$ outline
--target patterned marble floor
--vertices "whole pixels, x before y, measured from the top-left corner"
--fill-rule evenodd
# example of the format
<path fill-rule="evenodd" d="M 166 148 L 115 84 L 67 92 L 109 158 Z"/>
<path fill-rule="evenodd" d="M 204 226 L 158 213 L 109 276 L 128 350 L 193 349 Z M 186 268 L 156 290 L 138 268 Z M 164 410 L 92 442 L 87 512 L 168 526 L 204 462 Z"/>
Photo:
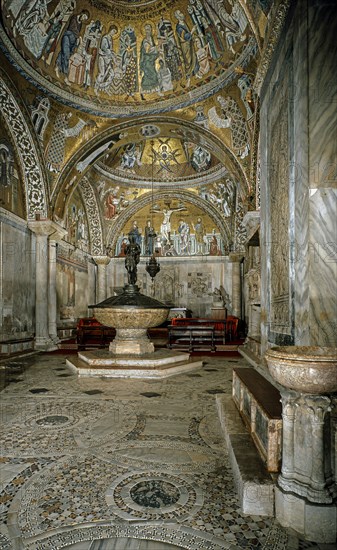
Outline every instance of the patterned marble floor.
<path fill-rule="evenodd" d="M 180 375 L 161 381 L 118 380 L 79 378 L 66 367 L 64 355 L 42 354 L 9 361 L 4 388 L 1 393 L 1 405 L 0 548 L 36 550 L 67 548 L 73 550 L 174 550 L 180 548 L 193 549 L 254 549 L 319 548 L 315 545 L 302 546 L 300 542 L 283 530 L 270 518 L 243 515 L 240 510 L 233 485 L 233 479 L 216 412 L 215 394 L 231 392 L 232 366 L 247 365 L 241 358 L 205 357 L 203 368 L 192 374 Z"/>

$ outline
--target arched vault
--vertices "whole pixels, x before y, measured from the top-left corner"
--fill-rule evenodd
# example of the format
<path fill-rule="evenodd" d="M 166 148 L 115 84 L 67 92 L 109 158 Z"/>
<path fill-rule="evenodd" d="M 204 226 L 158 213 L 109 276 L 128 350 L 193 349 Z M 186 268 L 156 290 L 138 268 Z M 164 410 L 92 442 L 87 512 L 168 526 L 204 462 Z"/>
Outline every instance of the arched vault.
<path fill-rule="evenodd" d="M 84 173 L 88 174 L 91 165 L 97 162 L 104 154 L 124 145 L 131 141 L 138 142 L 151 137 L 144 137 L 141 133 L 142 126 L 151 124 L 160 128 L 160 135 L 164 137 L 179 137 L 191 141 L 209 148 L 235 180 L 240 182 L 242 193 L 247 195 L 251 192 L 248 178 L 239 161 L 229 147 L 210 131 L 194 123 L 174 117 L 157 117 L 152 117 L 115 124 L 110 128 L 83 145 L 67 163 L 60 176 L 54 189 L 52 198 L 53 208 L 58 217 L 64 217 L 65 195 L 72 191 L 73 186 L 77 184 Z"/>

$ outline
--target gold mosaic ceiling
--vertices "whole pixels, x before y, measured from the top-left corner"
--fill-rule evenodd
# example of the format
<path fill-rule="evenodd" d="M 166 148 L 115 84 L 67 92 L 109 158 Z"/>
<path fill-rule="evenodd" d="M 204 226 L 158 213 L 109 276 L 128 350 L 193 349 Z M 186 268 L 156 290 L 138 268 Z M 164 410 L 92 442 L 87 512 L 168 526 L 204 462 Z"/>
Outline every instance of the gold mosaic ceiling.
<path fill-rule="evenodd" d="M 65 103 L 98 115 L 116 117 L 162 112 L 180 108 L 207 97 L 231 83 L 237 76 L 235 66 L 247 67 L 257 52 L 257 43 L 246 4 L 231 0 L 175 0 L 121 1 L 115 2 L 104 0 L 47 0 L 38 2 L 29 0 L 2 0 L 1 4 L 8 48 L 16 62 L 20 64 L 24 73 L 44 89 Z"/>

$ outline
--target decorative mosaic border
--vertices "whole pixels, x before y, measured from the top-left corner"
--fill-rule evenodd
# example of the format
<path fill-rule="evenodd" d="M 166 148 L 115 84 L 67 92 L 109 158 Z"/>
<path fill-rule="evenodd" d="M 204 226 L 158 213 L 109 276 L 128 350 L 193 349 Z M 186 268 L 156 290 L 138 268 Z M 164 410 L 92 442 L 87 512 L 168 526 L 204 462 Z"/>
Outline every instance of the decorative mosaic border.
<path fill-rule="evenodd" d="M 224 549 L 224 540 L 215 536 L 198 532 L 190 528 L 175 524 L 171 526 L 162 524 L 161 520 L 160 522 L 147 523 L 145 527 L 143 523 L 138 524 L 85 526 L 80 529 L 75 529 L 52 535 L 25 544 L 25 549 L 30 550 L 58 550 L 73 544 L 86 541 L 102 540 L 116 537 L 121 538 L 133 538 L 143 540 L 153 540 L 174 545 L 190 550 L 213 550 Z"/>

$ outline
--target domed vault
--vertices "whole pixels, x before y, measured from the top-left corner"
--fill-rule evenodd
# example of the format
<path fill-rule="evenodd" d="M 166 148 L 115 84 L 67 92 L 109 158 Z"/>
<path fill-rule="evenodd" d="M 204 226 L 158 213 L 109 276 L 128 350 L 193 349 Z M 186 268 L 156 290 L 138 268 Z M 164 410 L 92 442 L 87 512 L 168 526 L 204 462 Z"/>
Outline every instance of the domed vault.
<path fill-rule="evenodd" d="M 216 234 L 219 253 L 225 253 L 234 245 L 240 248 L 244 231 L 242 219 L 247 209 L 255 209 L 257 197 L 258 102 L 253 84 L 268 27 L 269 7 L 266 2 L 253 3 L 234 0 L 181 0 L 107 1 L 46 0 L 42 2 L 2 0 L 2 24 L 0 30 L 2 46 L 8 60 L 2 72 L 4 81 L 17 90 L 12 102 L 22 101 L 27 109 L 26 134 L 34 159 L 21 167 L 25 189 L 27 218 L 50 217 L 67 229 L 66 240 L 85 253 L 119 255 L 128 230 L 136 223 L 144 231 L 149 222 L 162 239 L 164 211 L 170 211 L 172 236 L 179 234 L 183 222 L 194 235 L 198 224 L 203 226 L 205 249 L 210 254 L 210 242 Z M 43 185 L 33 188 L 29 173 L 31 162 L 35 164 Z M 18 139 L 8 118 L 4 138 Z M 178 254 L 193 253 L 181 243 Z M 10 62 L 20 71 L 12 73 Z"/>

